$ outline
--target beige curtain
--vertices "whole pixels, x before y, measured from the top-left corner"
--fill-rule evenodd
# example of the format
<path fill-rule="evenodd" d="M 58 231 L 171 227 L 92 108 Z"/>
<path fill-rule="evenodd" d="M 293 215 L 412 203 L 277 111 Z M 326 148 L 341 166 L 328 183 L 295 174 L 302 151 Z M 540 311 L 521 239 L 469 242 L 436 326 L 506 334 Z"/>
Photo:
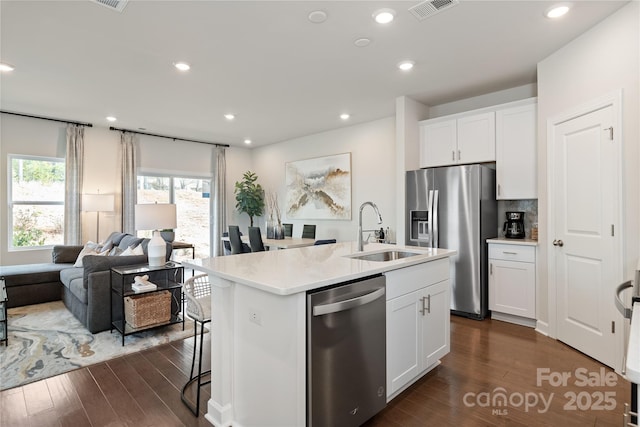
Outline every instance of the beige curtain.
<path fill-rule="evenodd" d="M 213 176 L 211 192 L 211 205 L 212 221 L 211 228 L 212 256 L 220 256 L 224 255 L 222 243 L 222 234 L 225 230 L 227 226 L 226 217 L 226 153 L 225 148 L 216 146 L 213 152 L 212 164 L 213 172 Z"/>
<path fill-rule="evenodd" d="M 74 245 L 82 244 L 81 209 L 81 197 L 83 189 L 84 140 L 84 126 L 70 125 L 67 126 L 67 136 L 65 166 L 65 185 L 64 240 L 65 244 Z"/>
<path fill-rule="evenodd" d="M 135 207 L 137 199 L 136 153 L 135 144 L 134 139 L 135 135 L 127 132 L 121 132 L 121 138 L 122 160 L 122 175 L 121 179 L 122 185 L 122 232 L 129 233 L 135 236 Z"/>

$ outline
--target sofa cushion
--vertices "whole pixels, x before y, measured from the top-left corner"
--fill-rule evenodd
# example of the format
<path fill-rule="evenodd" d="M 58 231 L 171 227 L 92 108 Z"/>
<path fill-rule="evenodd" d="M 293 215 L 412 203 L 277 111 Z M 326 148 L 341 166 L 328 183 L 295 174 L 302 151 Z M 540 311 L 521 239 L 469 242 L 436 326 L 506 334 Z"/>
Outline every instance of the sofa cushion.
<path fill-rule="evenodd" d="M 133 246 L 134 247 L 140 244 L 144 239 L 145 238 L 140 238 L 130 235 L 125 235 L 122 239 L 118 245 L 118 247 L 124 250 L 128 248 Z"/>
<path fill-rule="evenodd" d="M 81 267 L 74 267 L 72 268 L 68 268 L 60 271 L 60 280 L 66 287 L 70 289 L 70 284 L 72 280 L 79 278 L 81 283 L 84 272 L 84 269 Z"/>
<path fill-rule="evenodd" d="M 74 278 L 74 279 L 70 281 L 69 285 L 69 289 L 74 296 L 84 304 L 88 304 L 88 293 L 87 289 L 83 285 L 83 277 Z"/>
<path fill-rule="evenodd" d="M 53 247 L 52 256 L 52 261 L 57 264 L 62 263 L 75 263 L 76 260 L 83 247 L 82 245 L 57 245 Z"/>
<path fill-rule="evenodd" d="M 73 265 L 69 263 L 44 263 L 40 264 L 30 264 L 7 266 L 0 267 L 0 277 L 4 277 L 7 288 L 8 287 L 60 281 L 60 274 L 61 270 L 66 269 Z"/>
<path fill-rule="evenodd" d="M 111 243 L 114 247 L 119 245 L 123 237 L 127 235 L 127 233 L 117 232 L 112 232 L 104 242 L 104 244 Z"/>

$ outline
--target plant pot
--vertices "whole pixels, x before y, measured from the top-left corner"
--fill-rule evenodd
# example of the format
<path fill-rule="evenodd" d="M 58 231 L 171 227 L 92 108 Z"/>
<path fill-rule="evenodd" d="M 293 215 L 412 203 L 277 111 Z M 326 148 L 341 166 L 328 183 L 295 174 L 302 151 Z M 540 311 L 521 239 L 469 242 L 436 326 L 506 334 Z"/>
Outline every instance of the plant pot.
<path fill-rule="evenodd" d="M 160 231 L 160 234 L 161 236 L 165 241 L 170 243 L 174 241 L 175 237 L 175 232 L 173 231 Z"/>

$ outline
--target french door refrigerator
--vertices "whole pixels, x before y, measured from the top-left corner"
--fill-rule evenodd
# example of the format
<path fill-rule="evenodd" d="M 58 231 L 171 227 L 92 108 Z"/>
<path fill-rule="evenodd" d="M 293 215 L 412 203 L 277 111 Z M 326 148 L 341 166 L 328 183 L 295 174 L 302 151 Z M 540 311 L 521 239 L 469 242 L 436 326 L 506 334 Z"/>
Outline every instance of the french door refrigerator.
<path fill-rule="evenodd" d="M 486 239 L 496 237 L 498 233 L 497 204 L 495 190 L 495 170 L 483 165 L 467 165 L 432 168 L 406 172 L 406 245 L 452 249 L 457 251 L 457 255 L 452 258 L 451 269 L 451 313 L 481 320 L 488 315 L 488 252 Z"/>

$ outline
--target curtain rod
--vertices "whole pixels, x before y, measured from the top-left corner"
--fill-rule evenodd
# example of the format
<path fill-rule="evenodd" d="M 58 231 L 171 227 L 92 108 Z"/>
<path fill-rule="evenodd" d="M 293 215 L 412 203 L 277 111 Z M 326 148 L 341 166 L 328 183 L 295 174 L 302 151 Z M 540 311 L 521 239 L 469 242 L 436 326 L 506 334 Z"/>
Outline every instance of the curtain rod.
<path fill-rule="evenodd" d="M 108 128 L 113 131 L 117 131 L 126 132 L 144 135 L 163 138 L 183 141 L 203 144 L 210 145 L 214 145 L 220 147 L 230 147 L 230 145 L 210 142 L 201 141 L 188 139 L 177 137 L 163 135 L 144 132 L 133 130 L 112 127 Z"/>
<path fill-rule="evenodd" d="M 92 127 L 94 126 L 90 123 L 81 122 L 59 119 L 46 117 L 26 114 L 1 110 L 0 109 L 0 113 L 5 114 L 14 115 L 23 117 L 39 119 L 52 121 L 83 126 L 88 127 Z"/>

